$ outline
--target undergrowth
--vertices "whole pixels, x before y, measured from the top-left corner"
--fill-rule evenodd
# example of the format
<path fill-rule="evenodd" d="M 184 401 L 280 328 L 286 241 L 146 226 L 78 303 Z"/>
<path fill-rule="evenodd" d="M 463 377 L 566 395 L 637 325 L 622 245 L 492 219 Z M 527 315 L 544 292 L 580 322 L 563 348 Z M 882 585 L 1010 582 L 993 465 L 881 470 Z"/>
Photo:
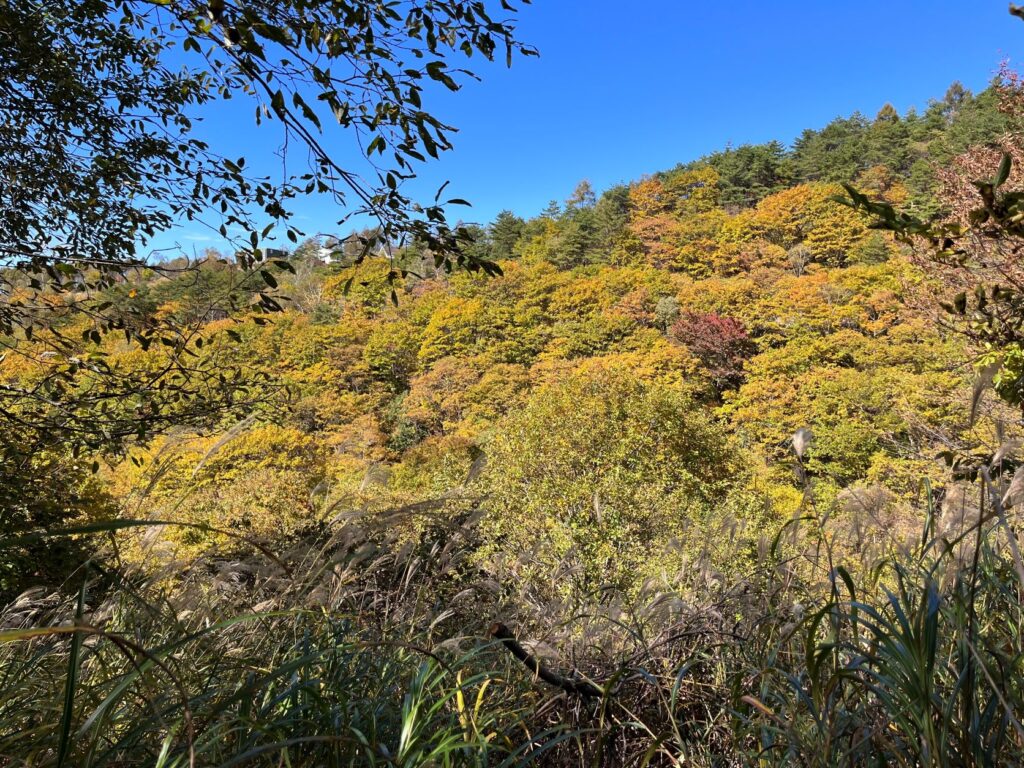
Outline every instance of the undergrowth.
<path fill-rule="evenodd" d="M 748 576 L 729 580 L 697 564 L 628 598 L 612 589 L 540 602 L 511 559 L 501 572 L 481 573 L 471 557 L 477 544 L 475 517 L 432 518 L 414 543 L 397 535 L 396 517 L 347 515 L 295 540 L 290 549 L 144 570 L 119 563 L 112 549 L 75 575 L 76 599 L 28 592 L 4 610 L 0 639 L 0 764 L 14 766 L 577 766 L 998 766 L 1024 763 L 1021 567 L 999 489 L 990 488 L 972 522 L 940 532 L 934 499 L 922 503 L 923 532 L 918 540 L 867 563 L 839 563 L 826 522 L 809 509 L 763 545 Z M 525 663 L 487 629 L 496 620 L 511 626 L 529 660 Z M 557 680 L 587 681 L 589 686 L 559 687 Z"/>

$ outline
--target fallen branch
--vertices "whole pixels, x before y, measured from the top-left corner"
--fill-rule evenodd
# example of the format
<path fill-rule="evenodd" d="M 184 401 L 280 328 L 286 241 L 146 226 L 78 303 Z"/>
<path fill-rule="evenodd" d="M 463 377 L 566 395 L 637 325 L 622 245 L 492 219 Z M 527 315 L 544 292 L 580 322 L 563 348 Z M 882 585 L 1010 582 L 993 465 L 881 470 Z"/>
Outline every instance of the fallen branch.
<path fill-rule="evenodd" d="M 564 676 L 546 667 L 519 643 L 506 625 L 498 622 L 490 627 L 489 634 L 500 641 L 508 651 L 536 676 L 545 682 L 568 693 L 588 697 L 600 697 L 604 695 L 604 691 L 597 685 L 574 676 Z"/>

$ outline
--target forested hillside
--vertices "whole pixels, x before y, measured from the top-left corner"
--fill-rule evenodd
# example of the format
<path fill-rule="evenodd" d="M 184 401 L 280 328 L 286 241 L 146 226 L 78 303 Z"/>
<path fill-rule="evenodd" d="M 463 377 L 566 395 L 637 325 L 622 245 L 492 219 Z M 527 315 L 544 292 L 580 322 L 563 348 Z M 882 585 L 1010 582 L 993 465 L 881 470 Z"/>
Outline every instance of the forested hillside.
<path fill-rule="evenodd" d="M 226 252 L 152 273 L 140 268 L 101 290 L 127 332 L 114 333 L 53 300 L 53 317 L 0 362 L 2 387 L 26 393 L 57 377 L 70 405 L 32 399 L 6 438 L 24 449 L 0 471 L 8 496 L 0 505 L 20 536 L 63 527 L 107 537 L 103 558 L 87 536 L 18 539 L 0 571 L 3 600 L 79 587 L 65 580 L 88 557 L 99 563 L 91 590 L 109 596 L 120 580 L 163 594 L 182 628 L 205 605 L 213 623 L 238 611 L 310 610 L 311 616 L 275 630 L 273 659 L 241 663 L 266 640 L 256 624 L 231 652 L 199 645 L 207 689 L 193 704 L 203 715 L 209 763 L 297 735 L 314 742 L 340 710 L 352 717 L 341 754 L 390 765 L 497 764 L 492 758 L 572 764 L 685 764 L 703 754 L 707 765 L 867 765 L 871 754 L 923 755 L 912 733 L 934 720 L 929 695 L 921 713 L 875 678 L 881 704 L 860 688 L 843 710 L 827 688 L 857 671 L 837 637 L 857 626 L 857 600 L 893 600 L 908 649 L 873 666 L 877 676 L 914 673 L 890 668 L 926 647 L 937 581 L 955 592 L 954 575 L 918 578 L 922 540 L 946 540 L 950 558 L 965 558 L 962 538 L 986 508 L 963 457 L 987 457 L 1019 437 L 1014 395 L 1021 379 L 1009 364 L 995 377 L 999 399 L 976 388 L 979 356 L 993 351 L 940 307 L 973 286 L 959 270 L 886 228 L 842 186 L 848 183 L 869 203 L 947 222 L 962 218 L 974 178 L 995 172 L 1003 150 L 1017 158 L 1020 89 L 1007 73 L 976 95 L 957 84 L 921 112 L 852 115 L 803 132 L 794 142 L 735 147 L 599 192 L 585 181 L 532 219 L 507 210 L 490 223 L 470 226 L 462 249 L 498 270 L 456 271 L 421 240 L 402 245 L 363 231 L 343 242 L 310 238 L 247 272 Z M 504 654 L 485 644 L 483 661 L 459 656 L 497 620 L 544 640 L 529 652 L 616 690 L 630 713 L 591 701 L 564 678 L 557 705 L 511 656 L 491 687 L 454 680 L 441 656 L 469 675 Z M 994 697 L 981 701 L 972 749 L 1006 749 L 1020 738 Z M 418 737 L 441 752 L 380 750 L 414 719 L 407 707 L 441 696 Z M 120 722 L 117 738 L 155 752 L 160 744 Z M 184 344 L 158 330 L 142 345 L 130 329 L 193 328 Z M 123 699 L 107 712 L 101 685 L 91 694 L 98 717 L 124 717 Z M 1020 605 L 995 589 L 991 601 L 1016 623 Z M 943 670 L 950 711 L 957 707 L 956 668 Z M 983 765 L 926 755 L 905 765 Z M 1011 572 L 995 549 L 985 554 L 992 574 Z M 1007 650 L 1000 674 L 1017 675 L 1021 657 Z M 865 606 L 881 644 L 884 608 Z M 394 641 L 400 644 L 364 658 L 355 648 Z M 99 401 L 103 435 L 83 425 Z M 293 765 L 328 764 L 296 747 Z M 72 363 L 49 351 L 67 343 L 80 350 Z M 352 701 L 330 704 L 329 685 L 351 692 Z M 407 703 L 370 715 L 367 702 L 403 701 Z M 165 626 L 143 611 L 138 627 Z M 152 391 L 137 383 L 169 372 Z M 56 440 L 55 424 L 81 434 Z M 41 610 L 22 600 L 19 617 Z"/>
<path fill-rule="evenodd" d="M 790 151 L 776 144 L 733 149 L 597 194 L 583 181 L 569 199 L 528 220 L 504 211 L 468 245 L 501 266 L 502 276 L 447 274 L 416 246 L 346 265 L 359 254 L 358 242 L 337 245 L 330 267 L 321 242 L 304 243 L 267 273 L 288 300 L 277 316 L 251 315 L 229 258 L 211 251 L 199 271 L 152 280 L 143 274 L 110 290 L 110 299 L 138 324 L 160 315 L 205 322 L 195 367 L 237 375 L 251 404 L 193 428 L 165 414 L 173 429 L 150 445 L 107 457 L 96 476 L 79 467 L 75 497 L 65 512 L 68 521 L 107 517 L 114 497 L 127 516 L 180 520 L 276 539 L 321 523 L 339 509 L 383 509 L 456 495 L 455 505 L 482 505 L 491 548 L 536 548 L 546 565 L 570 558 L 582 568 L 580 590 L 610 580 L 635 584 L 674 565 L 660 552 L 672 542 L 700 553 L 724 526 L 747 544 L 726 546 L 716 567 L 741 567 L 736 555 L 792 517 L 803 502 L 802 481 L 791 468 L 791 438 L 802 427 L 815 434 L 806 464 L 817 503 L 844 507 L 834 524 L 862 530 L 861 512 L 886 520 L 869 546 L 891 546 L 916 529 L 916 515 L 902 504 L 918 494 L 921 477 L 940 472 L 935 453 L 980 438 L 966 420 L 972 376 L 963 338 L 939 328 L 928 301 L 930 275 L 862 213 L 840 203 L 842 180 L 881 200 L 930 212 L 942 206 L 935 168 L 971 145 L 995 141 L 1010 128 L 995 86 L 974 97 L 956 84 L 922 114 L 899 115 L 887 105 L 873 121 L 855 115 L 803 133 Z M 161 343 L 144 350 L 114 336 L 86 351 L 117 369 L 157 370 L 169 353 Z M 45 335 L 35 338 L 40 354 L 5 360 L 4 380 L 26 387 L 47 371 Z M 221 537 L 169 530 L 161 534 L 160 552 L 194 555 L 229 544 Z M 88 320 L 52 332 L 88 338 Z M 140 397 L 115 404 L 122 411 L 151 407 Z M 870 543 L 843 537 L 842 546 L 858 551 Z M 51 504 L 69 503 L 65 488 Z M 872 499 L 862 511 L 852 499 Z"/>

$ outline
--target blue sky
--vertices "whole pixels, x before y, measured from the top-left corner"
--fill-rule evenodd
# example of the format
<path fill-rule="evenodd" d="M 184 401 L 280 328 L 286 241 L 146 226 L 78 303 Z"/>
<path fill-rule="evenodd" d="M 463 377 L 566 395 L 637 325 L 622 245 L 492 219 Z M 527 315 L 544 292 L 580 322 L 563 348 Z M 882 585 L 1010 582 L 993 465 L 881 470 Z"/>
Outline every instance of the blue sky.
<path fill-rule="evenodd" d="M 779 139 L 788 143 L 806 127 L 820 127 L 836 116 L 858 111 L 871 116 L 888 101 L 901 111 L 939 97 L 954 79 L 974 90 L 982 89 L 1005 58 L 1019 67 L 1024 56 L 1024 23 L 1009 16 L 1004 0 L 861 0 L 855 3 L 818 0 L 695 2 L 680 0 L 537 0 L 520 14 L 520 38 L 540 48 L 541 58 L 518 59 L 513 66 L 475 64 L 483 82 L 469 82 L 458 94 L 434 93 L 424 107 L 461 130 L 454 136 L 455 150 L 424 166 L 410 190 L 430 200 L 441 182 L 450 181 L 446 196 L 470 199 L 474 208 L 452 211 L 468 220 L 486 222 L 505 207 L 527 217 L 540 211 L 549 200 L 567 198 L 579 180 L 587 178 L 597 190 L 687 161 L 725 146 Z M 228 155 L 244 154 L 252 167 L 270 172 L 280 169 L 274 126 L 254 127 L 251 104 L 239 98 L 210 110 L 201 130 L 218 148 L 229 139 Z M 299 203 L 299 227 L 330 232 L 339 216 L 321 199 Z M 183 228 L 170 237 L 187 248 L 215 245 L 200 230 Z M 339 131 L 324 140 L 344 158 L 353 157 L 351 139 Z"/>

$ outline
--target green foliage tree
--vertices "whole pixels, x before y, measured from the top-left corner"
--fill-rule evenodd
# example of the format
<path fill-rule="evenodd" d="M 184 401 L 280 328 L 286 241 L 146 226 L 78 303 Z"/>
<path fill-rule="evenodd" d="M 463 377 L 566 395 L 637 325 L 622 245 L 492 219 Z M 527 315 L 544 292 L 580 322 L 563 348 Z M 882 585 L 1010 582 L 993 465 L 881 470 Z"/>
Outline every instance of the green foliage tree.
<path fill-rule="evenodd" d="M 627 226 L 629 215 L 629 188 L 625 185 L 616 185 L 604 191 L 599 197 L 594 207 L 594 223 L 596 231 L 598 249 L 605 253 L 610 253 L 619 241 Z"/>
<path fill-rule="evenodd" d="M 711 154 L 690 165 L 691 169 L 706 164 L 718 173 L 722 205 L 733 208 L 750 207 L 766 196 L 782 189 L 789 184 L 791 173 L 785 147 L 778 140 L 758 145 L 744 145 Z"/>
<path fill-rule="evenodd" d="M 692 528 L 691 538 L 700 541 L 699 530 L 714 506 L 716 515 L 728 514 L 728 490 L 741 474 L 738 458 L 719 429 L 681 391 L 643 383 L 622 370 L 613 368 L 578 374 L 536 392 L 486 447 L 490 472 L 487 530 L 490 556 L 530 554 L 534 577 L 542 584 L 546 574 L 562 569 L 576 573 L 568 584 L 584 593 L 604 583 L 634 589 L 651 570 L 667 568 L 670 554 L 651 550 Z"/>
<path fill-rule="evenodd" d="M 884 166 L 898 174 L 906 174 L 915 158 L 910 142 L 910 128 L 891 104 L 885 104 L 864 133 L 863 145 L 864 155 L 861 161 L 867 166 Z"/>
<path fill-rule="evenodd" d="M 858 112 L 848 118 L 837 118 L 820 130 L 805 130 L 794 143 L 792 156 L 793 170 L 798 180 L 811 181 L 847 181 L 852 179 L 864 168 L 862 142 L 868 126 L 867 120 Z"/>
<path fill-rule="evenodd" d="M 505 210 L 499 213 L 488 229 L 492 248 L 491 253 L 493 260 L 506 260 L 514 258 L 516 254 L 516 248 L 523 234 L 525 222 L 511 211 Z"/>

